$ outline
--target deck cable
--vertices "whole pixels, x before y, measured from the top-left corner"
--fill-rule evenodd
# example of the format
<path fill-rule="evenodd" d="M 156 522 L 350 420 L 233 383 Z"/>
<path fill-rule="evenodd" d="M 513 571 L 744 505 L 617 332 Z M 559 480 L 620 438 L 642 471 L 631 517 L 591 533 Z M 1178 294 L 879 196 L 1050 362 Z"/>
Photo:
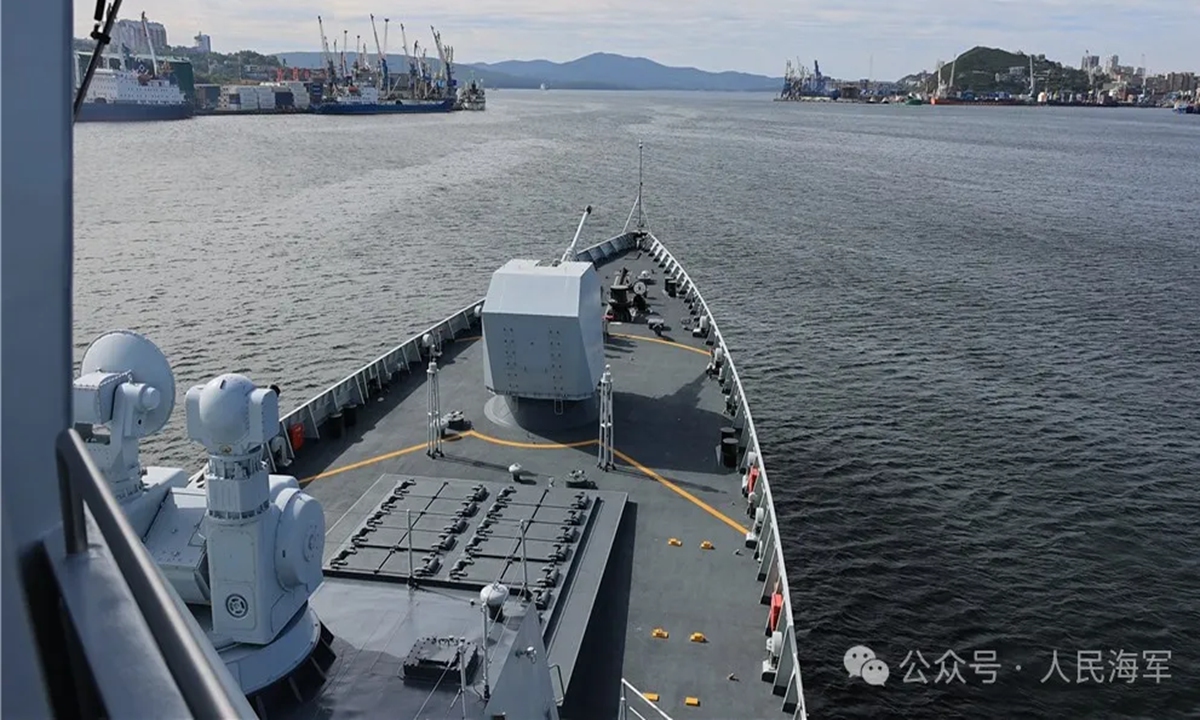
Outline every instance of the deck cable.
<path fill-rule="evenodd" d="M 432 698 L 448 672 L 454 665 L 448 663 L 440 677 L 431 690 L 430 693 L 413 717 L 413 720 L 418 720 L 428 703 Z M 461 656 L 458 662 L 462 662 Z"/>

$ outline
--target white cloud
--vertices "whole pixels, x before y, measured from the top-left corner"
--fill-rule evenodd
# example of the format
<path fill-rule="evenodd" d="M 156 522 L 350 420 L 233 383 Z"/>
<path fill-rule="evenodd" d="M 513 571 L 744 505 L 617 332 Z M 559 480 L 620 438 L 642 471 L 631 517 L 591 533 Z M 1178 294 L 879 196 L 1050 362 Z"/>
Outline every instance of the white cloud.
<path fill-rule="evenodd" d="M 865 76 L 871 56 L 876 77 L 897 77 L 981 44 L 1041 53 L 1074 65 L 1086 50 L 1102 55 L 1121 54 L 1125 63 L 1136 63 L 1144 52 L 1151 70 L 1196 69 L 1195 32 L 1200 15 L 1200 3 L 1177 0 L 972 0 L 738 0 L 572 0 L 556 3 L 543 0 L 411 0 L 400 7 L 363 0 L 209 0 L 199 3 L 180 3 L 174 0 L 144 0 L 138 5 L 124 5 L 124 17 L 135 18 L 144 9 L 149 18 L 164 23 L 173 44 L 188 44 L 198 30 L 211 35 L 217 51 L 254 49 L 265 52 L 320 49 L 316 17 L 321 14 L 331 41 L 345 30 L 373 44 L 368 16 L 374 12 L 382 34 L 382 17 L 391 18 L 390 47 L 399 48 L 398 22 L 404 22 L 410 38 L 431 44 L 429 24 L 436 25 L 462 62 L 541 58 L 564 61 L 598 50 L 644 56 L 669 64 L 780 75 L 785 58 L 800 56 L 807 65 L 818 58 L 826 72 L 841 77 Z M 93 0 L 75 0 L 77 35 L 89 32 Z"/>

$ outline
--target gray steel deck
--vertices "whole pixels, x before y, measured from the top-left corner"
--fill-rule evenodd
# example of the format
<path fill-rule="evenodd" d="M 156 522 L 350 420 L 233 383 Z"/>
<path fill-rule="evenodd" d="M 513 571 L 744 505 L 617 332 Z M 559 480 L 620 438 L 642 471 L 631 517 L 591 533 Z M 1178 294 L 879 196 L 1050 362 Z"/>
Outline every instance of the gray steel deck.
<path fill-rule="evenodd" d="M 383 476 L 470 479 L 513 486 L 507 467 L 516 462 L 525 468 L 528 487 L 546 489 L 551 477 L 561 489 L 572 470 L 583 470 L 600 490 L 625 494 L 628 499 L 584 642 L 560 628 L 547 640 L 552 663 L 578 652 L 579 662 L 564 663 L 566 692 L 563 717 L 615 717 L 621 677 L 642 693 L 658 695 L 656 705 L 673 718 L 781 718 L 781 700 L 762 679 L 767 608 L 759 602 L 763 576 L 745 540 L 749 525 L 739 471 L 721 466 L 718 455 L 722 427 L 732 425 L 718 381 L 705 372 L 712 346 L 683 327 L 695 317 L 681 298 L 669 298 L 664 291 L 662 268 L 646 253 L 635 249 L 597 267 L 606 287 L 619 268 L 651 271 L 650 310 L 665 319 L 667 328 L 659 338 L 641 322 L 611 325 L 605 353 L 613 373 L 615 469 L 605 472 L 596 466 L 598 429 L 593 422 L 572 430 L 536 434 L 492 421 L 483 410 L 491 395 L 483 386 L 482 348 L 476 327 L 445 343 L 439 363 L 442 413 L 461 410 L 472 426 L 446 439 L 443 458 L 427 457 L 425 372 L 419 364 L 357 413 L 356 423 L 341 437 L 308 441 L 284 472 L 300 478 L 307 491 L 323 503 L 327 519 L 326 559 L 332 558 L 361 521 L 362 507 L 351 509 Z M 337 637 L 338 618 L 323 617 Z M 704 642 L 691 641 L 692 633 L 702 633 Z M 665 638 L 651 636 L 659 628 L 668 632 Z M 657 715 L 643 706 L 642 715 Z"/>

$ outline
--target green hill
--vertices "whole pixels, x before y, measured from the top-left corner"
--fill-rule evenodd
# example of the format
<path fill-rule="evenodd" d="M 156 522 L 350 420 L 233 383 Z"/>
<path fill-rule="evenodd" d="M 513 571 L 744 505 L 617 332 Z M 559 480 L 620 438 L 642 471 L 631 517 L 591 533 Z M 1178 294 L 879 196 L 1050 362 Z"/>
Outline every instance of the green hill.
<path fill-rule="evenodd" d="M 1000 49 L 977 46 L 963 53 L 943 69 L 944 76 L 949 79 L 952 66 L 954 70 L 952 87 L 954 91 L 969 91 L 979 94 L 1006 92 L 1015 94 L 1028 91 L 1029 81 L 1030 55 L 1020 52 L 1015 53 Z M 1033 71 L 1038 90 L 1085 92 L 1089 89 L 1089 79 L 1086 73 L 1048 59 L 1043 55 L 1033 55 Z M 937 78 L 936 73 L 929 80 L 925 91 L 930 92 L 936 89 Z"/>

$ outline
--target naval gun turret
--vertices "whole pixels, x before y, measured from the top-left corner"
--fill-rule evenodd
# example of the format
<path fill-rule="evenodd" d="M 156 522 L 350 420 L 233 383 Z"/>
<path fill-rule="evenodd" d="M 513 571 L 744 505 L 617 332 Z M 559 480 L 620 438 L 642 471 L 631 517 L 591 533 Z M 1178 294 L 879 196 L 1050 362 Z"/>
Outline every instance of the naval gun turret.
<path fill-rule="evenodd" d="M 581 219 L 575 238 L 559 260 L 548 262 L 530 259 L 513 259 L 494 272 L 482 309 L 482 323 L 485 387 L 496 395 L 484 410 L 492 421 L 532 430 L 558 430 L 596 421 L 599 413 L 598 386 L 605 367 L 603 311 L 600 278 L 591 262 L 576 260 L 575 248 L 584 222 L 591 211 L 590 205 Z"/>
<path fill-rule="evenodd" d="M 269 474 L 264 458 L 264 446 L 280 432 L 277 393 L 256 387 L 247 377 L 227 373 L 187 392 L 188 437 L 204 446 L 209 455 L 202 482 L 191 486 L 183 469 L 140 466 L 137 442 L 165 426 L 175 405 L 175 382 L 167 359 L 153 343 L 137 333 L 123 330 L 102 336 L 89 347 L 74 385 L 74 415 L 76 427 L 161 571 L 194 615 L 223 660 L 262 713 L 276 686 L 288 685 L 290 695 L 308 696 L 332 661 L 331 637 L 307 602 L 323 580 L 324 516 L 320 503 L 300 489 L 296 478 Z"/>

